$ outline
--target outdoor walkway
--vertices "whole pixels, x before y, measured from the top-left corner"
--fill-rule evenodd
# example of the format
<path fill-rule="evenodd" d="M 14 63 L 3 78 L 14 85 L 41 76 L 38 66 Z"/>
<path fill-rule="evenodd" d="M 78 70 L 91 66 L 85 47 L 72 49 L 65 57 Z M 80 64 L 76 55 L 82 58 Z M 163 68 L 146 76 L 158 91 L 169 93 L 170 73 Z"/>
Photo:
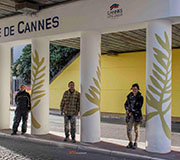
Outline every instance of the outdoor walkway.
<path fill-rule="evenodd" d="M 93 144 L 85 143 L 80 143 L 79 140 L 80 139 L 79 134 L 79 120 L 78 118 L 77 125 L 77 143 L 73 144 L 70 142 L 67 143 L 63 142 L 64 136 L 63 130 L 64 126 L 63 121 L 63 117 L 58 115 L 58 113 L 50 112 L 51 113 L 49 117 L 50 121 L 50 131 L 48 135 L 43 135 L 39 136 L 35 135 L 30 135 L 30 119 L 29 117 L 28 126 L 28 134 L 27 134 L 23 136 L 19 135 L 13 137 L 16 138 L 21 138 L 19 139 L 25 138 L 26 140 L 33 141 L 39 141 L 43 143 L 48 143 L 58 145 L 62 145 L 72 149 L 73 150 L 80 149 L 88 152 L 96 152 L 111 155 L 116 155 L 116 156 L 124 154 L 125 155 L 142 158 L 149 159 L 173 159 L 175 160 L 180 159 L 180 134 L 178 133 L 172 133 L 172 149 L 171 153 L 165 154 L 160 154 L 150 153 L 145 151 L 145 129 L 141 127 L 141 136 L 139 144 L 138 142 L 139 148 L 135 150 L 129 149 L 125 147 L 128 143 L 126 135 L 126 126 L 124 125 L 108 123 L 101 122 L 101 136 L 102 134 L 101 142 Z M 10 137 L 11 130 L 7 130 L 0 130 L 0 136 L 6 136 Z M 11 123 L 13 118 L 14 115 L 12 111 L 11 112 Z M 12 122 L 11 125 L 12 127 Z"/>

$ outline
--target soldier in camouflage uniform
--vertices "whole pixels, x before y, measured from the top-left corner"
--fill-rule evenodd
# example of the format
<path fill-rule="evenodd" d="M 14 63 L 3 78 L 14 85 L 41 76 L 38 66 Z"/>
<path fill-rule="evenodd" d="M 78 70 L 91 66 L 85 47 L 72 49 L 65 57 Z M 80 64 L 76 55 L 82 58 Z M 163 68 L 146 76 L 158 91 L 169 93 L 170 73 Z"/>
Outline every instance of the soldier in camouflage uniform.
<path fill-rule="evenodd" d="M 76 126 L 76 117 L 78 114 L 80 110 L 80 94 L 79 92 L 75 90 L 75 85 L 73 81 L 70 81 L 68 84 L 69 89 L 66 91 L 64 93 L 61 103 L 60 107 L 61 113 L 61 115 L 64 115 L 64 121 L 65 137 L 64 141 L 68 141 L 69 137 L 69 130 L 71 134 L 72 142 L 74 143 L 76 142 L 75 138 Z M 70 130 L 69 125 L 69 121 L 70 122 L 71 130 Z"/>

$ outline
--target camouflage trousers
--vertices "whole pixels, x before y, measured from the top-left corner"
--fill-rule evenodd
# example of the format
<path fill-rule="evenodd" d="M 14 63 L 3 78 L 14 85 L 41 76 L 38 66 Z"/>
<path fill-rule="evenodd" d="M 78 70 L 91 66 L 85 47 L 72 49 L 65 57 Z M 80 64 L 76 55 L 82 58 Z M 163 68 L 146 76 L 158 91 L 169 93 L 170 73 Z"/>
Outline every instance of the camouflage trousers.
<path fill-rule="evenodd" d="M 134 125 L 135 138 L 134 142 L 135 140 L 135 142 L 138 141 L 139 135 L 140 131 L 139 133 L 140 124 L 136 122 L 135 123 L 134 117 L 132 114 L 130 120 L 127 124 L 127 135 L 130 142 L 132 142 L 132 129 Z"/>
<path fill-rule="evenodd" d="M 75 139 L 76 127 L 76 116 L 74 115 L 70 116 L 64 115 L 64 124 L 65 136 L 68 137 L 69 137 L 69 130 L 71 134 L 71 138 L 74 139 Z"/>
<path fill-rule="evenodd" d="M 21 131 L 22 133 L 26 133 L 27 129 L 27 125 L 28 113 L 29 112 L 25 111 L 16 110 L 15 113 L 14 121 L 12 129 L 14 130 L 12 131 L 16 133 L 18 129 L 19 124 L 22 118 L 22 124 Z"/>

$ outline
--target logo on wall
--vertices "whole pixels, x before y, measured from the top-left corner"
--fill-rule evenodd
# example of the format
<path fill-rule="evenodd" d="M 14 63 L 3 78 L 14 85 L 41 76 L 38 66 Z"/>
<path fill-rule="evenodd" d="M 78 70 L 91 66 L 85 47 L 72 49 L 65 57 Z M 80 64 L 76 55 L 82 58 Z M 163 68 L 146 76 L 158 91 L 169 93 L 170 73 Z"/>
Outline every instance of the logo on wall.
<path fill-rule="evenodd" d="M 123 15 L 123 11 L 121 7 L 120 9 L 120 5 L 116 3 L 115 3 L 110 6 L 108 11 L 107 12 L 107 17 L 109 18 L 113 18 L 118 17 Z"/>

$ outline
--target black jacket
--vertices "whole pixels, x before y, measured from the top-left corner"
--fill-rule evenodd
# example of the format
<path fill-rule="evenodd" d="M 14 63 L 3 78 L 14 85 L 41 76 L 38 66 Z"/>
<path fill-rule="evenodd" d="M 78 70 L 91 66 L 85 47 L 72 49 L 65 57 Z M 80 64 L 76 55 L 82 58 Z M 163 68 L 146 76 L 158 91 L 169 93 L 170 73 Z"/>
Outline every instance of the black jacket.
<path fill-rule="evenodd" d="M 19 91 L 15 97 L 15 102 L 18 110 L 19 109 L 23 111 L 27 111 L 31 110 L 31 99 L 29 93 L 25 91 Z"/>
<path fill-rule="evenodd" d="M 124 106 L 125 106 L 125 110 L 127 110 L 133 114 L 136 122 L 138 122 L 142 120 L 142 113 L 141 109 L 143 105 L 143 97 L 139 91 L 135 97 L 132 91 L 127 97 L 127 99 Z"/>

